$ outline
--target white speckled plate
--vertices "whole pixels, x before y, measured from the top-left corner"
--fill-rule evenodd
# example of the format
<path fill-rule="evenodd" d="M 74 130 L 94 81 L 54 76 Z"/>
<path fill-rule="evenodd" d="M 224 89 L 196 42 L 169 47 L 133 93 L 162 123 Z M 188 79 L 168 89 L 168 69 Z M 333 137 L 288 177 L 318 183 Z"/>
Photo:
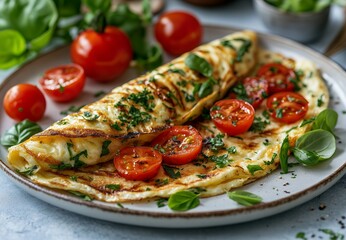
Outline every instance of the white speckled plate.
<path fill-rule="evenodd" d="M 346 73 L 336 64 L 322 55 L 300 44 L 275 36 L 259 34 L 260 43 L 262 47 L 296 58 L 303 57 L 314 61 L 321 70 L 326 81 L 330 87 L 332 99 L 330 107 L 336 110 L 339 114 L 339 120 L 337 128 L 337 134 L 338 138 L 337 151 L 333 159 L 322 163 L 317 166 L 309 168 L 298 166 L 292 167 L 293 173 L 283 175 L 277 170 L 268 176 L 242 188 L 251 192 L 255 192 L 263 198 L 263 203 L 250 207 L 243 207 L 230 200 L 225 194 L 214 197 L 202 199 L 200 206 L 187 212 L 178 213 L 171 211 L 168 207 L 158 208 L 155 202 L 123 204 L 124 208 L 120 208 L 117 204 L 104 203 L 97 201 L 87 202 L 63 192 L 57 191 L 36 185 L 27 179 L 8 168 L 6 161 L 7 152 L 5 148 L 0 147 L 0 167 L 15 184 L 34 196 L 53 205 L 84 215 L 105 220 L 128 224 L 156 227 L 182 228 L 212 226 L 216 226 L 243 222 L 261 218 L 282 212 L 305 202 L 324 192 L 343 176 L 346 171 L 346 152 L 343 144 L 346 140 L 346 114 L 342 113 L 346 110 Z M 70 62 L 68 47 L 63 47 L 40 57 L 26 64 L 6 79 L 0 87 L 0 96 L 4 96 L 5 92 L 13 85 L 25 82 L 36 83 L 45 70 L 52 67 Z M 44 127 L 49 126 L 52 122 L 61 118 L 60 111 L 67 109 L 72 104 L 78 106 L 96 100 L 93 96 L 99 90 L 109 91 L 115 86 L 135 77 L 138 73 L 130 68 L 127 73 L 123 75 L 121 80 L 108 85 L 95 83 L 89 79 L 84 94 L 77 101 L 67 104 L 58 104 L 47 99 L 48 107 L 45 117 L 39 124 Z M 205 42 L 209 41 L 239 30 L 237 29 L 212 26 L 205 26 Z M 0 132 L 2 133 L 15 124 L 2 110 L 0 116 Z"/>

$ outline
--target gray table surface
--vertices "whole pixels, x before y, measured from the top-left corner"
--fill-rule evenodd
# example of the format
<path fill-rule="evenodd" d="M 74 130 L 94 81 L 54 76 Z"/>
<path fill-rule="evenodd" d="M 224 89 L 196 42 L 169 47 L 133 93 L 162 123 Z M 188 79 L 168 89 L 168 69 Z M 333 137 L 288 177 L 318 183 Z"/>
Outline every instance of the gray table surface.
<path fill-rule="evenodd" d="M 98 220 L 82 216 L 60 209 L 35 198 L 18 188 L 6 177 L 4 173 L 0 171 L 0 236 L 0 240 L 21 239 L 109 239 L 229 239 L 297 239 L 296 234 L 303 231 L 307 239 L 331 239 L 329 235 L 320 230 L 327 229 L 346 236 L 346 175 L 332 187 L 314 199 L 304 204 L 283 213 L 255 221 L 240 224 L 218 227 L 198 229 L 170 229 L 148 228 L 125 225 Z M 262 32 L 268 32 L 257 17 L 252 7 L 251 1 L 245 0 L 234 0 L 223 6 L 210 8 L 202 8 L 193 6 L 177 0 L 168 0 L 165 9 L 187 9 L 195 13 L 203 23 L 207 23 L 253 29 Z M 328 44 L 341 26 L 343 19 L 338 9 L 333 12 L 327 31 L 327 35 L 322 38 L 309 46 L 323 53 Z M 346 51 L 342 51 L 331 58 L 336 61 L 346 69 Z M 13 71 L 0 71 L 0 82 Z"/>

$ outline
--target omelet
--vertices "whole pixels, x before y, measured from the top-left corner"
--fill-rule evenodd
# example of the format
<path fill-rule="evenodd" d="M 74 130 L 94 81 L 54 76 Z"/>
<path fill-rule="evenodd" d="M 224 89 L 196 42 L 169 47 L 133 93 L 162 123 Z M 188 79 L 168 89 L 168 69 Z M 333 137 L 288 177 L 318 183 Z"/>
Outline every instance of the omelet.
<path fill-rule="evenodd" d="M 105 162 L 113 159 L 119 149 L 125 146 L 134 145 L 142 145 L 149 142 L 165 129 L 173 125 L 181 125 L 198 117 L 204 108 L 212 106 L 215 101 L 223 97 L 231 86 L 238 80 L 249 73 L 256 64 L 257 48 L 257 35 L 251 31 L 244 31 L 229 35 L 201 46 L 156 69 L 125 84 L 112 90 L 108 95 L 96 102 L 85 106 L 79 112 L 71 114 L 55 123 L 47 129 L 18 145 L 9 148 L 8 161 L 11 167 L 20 172 L 35 168 L 33 179 L 39 182 L 43 182 L 45 177 L 41 177 L 51 171 L 56 172 L 68 169 L 76 169 Z"/>
<path fill-rule="evenodd" d="M 201 197 L 209 197 L 224 193 L 232 189 L 243 186 L 269 174 L 279 167 L 280 146 L 287 135 L 291 146 L 303 134 L 310 129 L 311 124 L 302 125 L 303 120 L 290 124 L 275 122 L 266 113 L 265 100 L 256 111 L 255 121 L 249 131 L 235 137 L 225 135 L 218 130 L 210 119 L 203 119 L 203 115 L 194 120 L 190 120 L 186 124 L 194 126 L 203 137 L 203 149 L 197 159 L 188 164 L 176 166 L 163 164 L 156 177 L 147 181 L 132 181 L 122 178 L 115 169 L 112 161 L 105 162 L 90 166 L 74 169 L 64 169 L 57 171 L 51 170 L 41 170 L 29 177 L 32 181 L 45 186 L 81 193 L 95 199 L 107 202 L 126 202 L 157 198 L 166 198 L 179 191 L 189 189 L 196 189 Z M 266 63 L 279 62 L 286 66 L 295 69 L 299 77 L 302 88 L 298 91 L 309 101 L 309 109 L 306 115 L 305 120 L 314 117 L 328 106 L 329 92 L 316 66 L 310 61 L 303 59 L 294 60 L 277 53 L 259 49 L 256 65 L 258 67 Z M 247 75 L 255 74 L 256 66 L 253 71 Z M 323 98 L 323 104 L 317 103 Z"/>

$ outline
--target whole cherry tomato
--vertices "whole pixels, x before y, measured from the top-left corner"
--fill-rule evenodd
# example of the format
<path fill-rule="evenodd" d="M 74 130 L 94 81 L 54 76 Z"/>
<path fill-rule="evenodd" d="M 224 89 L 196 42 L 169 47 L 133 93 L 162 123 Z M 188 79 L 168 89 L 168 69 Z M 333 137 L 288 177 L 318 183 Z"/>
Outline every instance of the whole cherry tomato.
<path fill-rule="evenodd" d="M 43 76 L 39 81 L 40 84 L 45 93 L 54 100 L 60 102 L 66 102 L 71 100 L 75 98 L 80 94 L 84 87 L 86 78 L 84 71 L 79 65 L 73 64 L 64 65 L 53 68 L 46 71 Z"/>
<path fill-rule="evenodd" d="M 157 151 L 153 148 L 149 147 L 126 147 L 121 149 L 119 154 L 114 158 L 114 165 L 119 175 L 128 180 L 134 180 L 143 181 L 148 180 L 156 176 L 161 166 L 162 159 L 162 155 Z"/>
<path fill-rule="evenodd" d="M 221 132 L 226 133 L 233 136 L 241 134 L 247 131 L 251 126 L 253 122 L 255 114 L 255 111 L 252 105 L 242 100 L 236 99 L 225 99 L 227 100 L 222 100 L 215 103 L 211 109 L 210 114 L 211 118 L 215 125 Z"/>
<path fill-rule="evenodd" d="M 202 27 L 199 21 L 195 16 L 190 13 L 182 11 L 170 11 L 162 14 L 156 23 L 154 27 L 155 34 L 157 41 L 161 44 L 165 51 L 172 55 L 179 55 L 189 51 L 193 49 L 201 44 L 203 32 Z"/>
<path fill-rule="evenodd" d="M 100 33 L 93 30 L 87 30 L 81 33 L 73 42 L 71 46 L 71 57 L 73 62 L 80 65 L 84 69 L 87 76 L 99 82 L 108 82 L 113 80 L 124 72 L 128 67 L 132 58 L 132 50 L 130 40 L 124 32 L 118 28 L 112 26 L 108 26 L 103 30 L 105 31 Z"/>
<path fill-rule="evenodd" d="M 46 101 L 44 96 L 40 90 L 35 85 L 29 84 L 18 84 L 7 91 L 4 97 L 4 103 L 3 101 L 4 108 L 7 114 L 13 119 L 17 121 L 21 121 L 25 119 L 28 119 L 35 122 L 40 120 L 43 116 L 46 108 Z"/>
<path fill-rule="evenodd" d="M 197 158 L 202 149 L 202 137 L 196 129 L 191 126 L 174 126 L 162 132 L 159 136 L 155 138 L 151 144 L 155 148 L 159 150 L 163 156 L 163 161 L 168 164 L 179 165 L 188 163 Z"/>

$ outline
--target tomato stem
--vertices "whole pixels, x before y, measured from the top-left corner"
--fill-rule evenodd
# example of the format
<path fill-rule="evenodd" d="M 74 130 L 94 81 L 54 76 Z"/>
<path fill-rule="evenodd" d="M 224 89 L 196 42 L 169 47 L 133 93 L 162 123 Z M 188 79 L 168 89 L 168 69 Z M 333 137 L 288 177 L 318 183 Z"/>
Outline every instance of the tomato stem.
<path fill-rule="evenodd" d="M 103 33 L 106 27 L 107 22 L 106 21 L 106 17 L 104 13 L 100 11 L 98 11 L 95 15 L 93 20 L 91 24 L 92 28 L 93 29 L 97 32 L 99 33 Z"/>

